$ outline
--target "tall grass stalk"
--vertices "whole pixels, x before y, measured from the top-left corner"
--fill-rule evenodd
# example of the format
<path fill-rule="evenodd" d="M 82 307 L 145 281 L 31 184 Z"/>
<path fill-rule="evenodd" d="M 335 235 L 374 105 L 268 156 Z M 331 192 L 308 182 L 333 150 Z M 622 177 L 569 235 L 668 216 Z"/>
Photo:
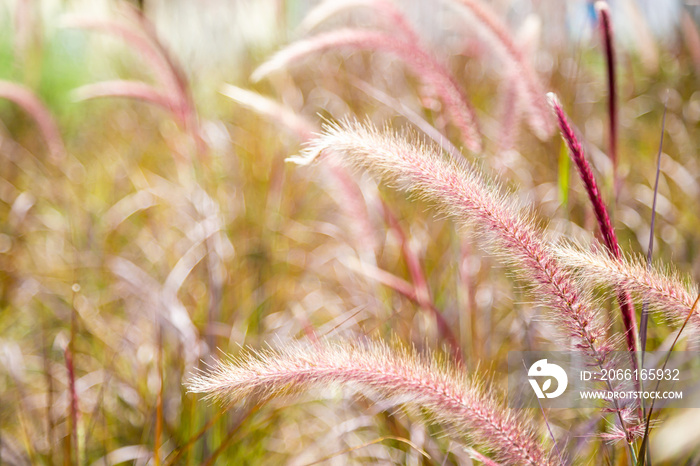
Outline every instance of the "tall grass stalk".
<path fill-rule="evenodd" d="M 666 122 L 666 116 L 667 108 L 664 104 L 664 111 L 662 119 L 662 124 L 661 133 L 657 156 L 656 172 L 654 186 L 654 192 L 652 204 L 652 211 L 650 225 L 649 239 L 646 259 L 647 267 L 650 268 L 652 264 L 652 257 L 654 248 L 655 226 L 659 181 L 661 170 L 661 160 L 663 145 Z M 642 307 L 642 312 L 640 320 L 640 341 L 642 353 L 642 363 L 644 360 L 644 351 L 646 351 L 648 323 L 649 316 L 648 309 L 648 304 L 645 300 Z"/>
<path fill-rule="evenodd" d="M 615 197 L 617 199 L 620 187 L 619 185 L 620 181 L 618 177 L 618 120 L 617 99 L 616 66 L 614 40 L 612 22 L 608 4 L 604 1 L 600 0 L 595 3 L 595 9 L 599 17 L 601 37 L 605 53 L 607 76 L 608 102 L 609 142 L 609 156 L 613 165 L 613 182 Z"/>
<path fill-rule="evenodd" d="M 442 314 L 437 308 L 432 299 L 427 277 L 424 272 L 420 259 L 412 247 L 398 220 L 391 210 L 383 203 L 383 212 L 386 220 L 392 231 L 398 236 L 402 251 L 403 256 L 413 284 L 413 295 L 415 300 L 422 308 L 427 310 L 434 315 L 440 336 L 444 339 L 449 346 L 455 361 L 460 365 L 463 361 L 462 352 L 457 339 L 454 333 Z"/>
<path fill-rule="evenodd" d="M 622 259 L 622 254 L 614 228 L 591 168 L 583 150 L 582 146 L 569 123 L 566 115 L 558 99 L 555 94 L 549 92 L 547 96 L 556 116 L 562 136 L 568 147 L 570 156 L 582 181 L 591 204 L 603 239 L 603 243 L 611 255 L 617 259 Z M 638 335 L 634 308 L 627 293 L 621 290 L 617 297 L 620 308 L 627 346 L 630 352 L 635 353 L 638 347 Z M 636 368 L 637 360 L 633 358 L 633 363 Z"/>

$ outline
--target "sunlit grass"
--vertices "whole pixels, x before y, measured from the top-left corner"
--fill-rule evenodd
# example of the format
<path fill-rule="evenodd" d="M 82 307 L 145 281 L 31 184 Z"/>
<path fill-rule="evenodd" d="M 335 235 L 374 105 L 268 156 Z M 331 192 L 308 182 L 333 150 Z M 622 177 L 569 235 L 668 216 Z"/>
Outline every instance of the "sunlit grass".
<path fill-rule="evenodd" d="M 597 228 L 586 194 L 574 171 L 563 162 L 559 137 L 536 138 L 520 113 L 508 151 L 501 146 L 509 76 L 487 42 L 468 32 L 458 16 L 436 33 L 435 18 L 421 20 L 419 7 L 406 7 L 411 23 L 475 107 L 485 151 L 470 154 L 441 97 L 410 67 L 384 53 L 328 49 L 254 84 L 248 76 L 269 57 L 296 38 L 306 7 L 299 2 L 266 3 L 247 18 L 225 11 L 246 27 L 228 37 L 215 28 L 202 37 L 174 40 L 176 19 L 160 10 L 149 11 L 176 66 L 182 67 L 196 111 L 182 118 L 176 111 L 133 99 L 110 98 L 75 101 L 76 88 L 116 78 L 139 81 L 167 91 L 142 53 L 117 36 L 59 27 L 62 17 L 44 17 L 39 40 L 22 49 L 15 44 L 15 6 L 5 5 L 0 13 L 0 79 L 22 84 L 42 101 L 59 127 L 67 156 L 57 163 L 32 116 L 14 103 L 0 100 L 0 458 L 7 464 L 114 464 L 119 459 L 137 464 L 307 464 L 330 456 L 329 465 L 353 462 L 411 464 L 467 464 L 469 454 L 439 427 L 421 425 L 420 417 L 367 395 L 351 397 L 341 389 L 298 400 L 278 399 L 267 404 L 222 408 L 187 393 L 182 382 L 226 353 L 238 354 L 241 346 L 282 348 L 297 340 L 370 338 L 397 341 L 446 356 L 451 352 L 431 310 L 437 310 L 455 335 L 467 371 L 485 367 L 494 386 L 501 390 L 508 351 L 557 347 L 540 309 L 503 266 L 450 220 L 432 215 L 432 203 L 408 198 L 359 171 L 339 175 L 321 164 L 300 169 L 284 160 L 301 152 L 306 135 L 281 120 L 223 96 L 225 82 L 262 94 L 320 130 L 322 119 L 363 118 L 398 130 L 416 122 L 363 91 L 358 81 L 399 100 L 534 210 L 537 226 L 547 227 L 548 234 L 589 242 Z M 697 199 L 700 190 L 696 149 L 700 106 L 696 70 L 686 43 L 658 40 L 658 67 L 650 70 L 634 50 L 618 49 L 620 110 L 619 171 L 622 181 L 617 203 L 608 203 L 621 248 L 627 253 L 646 253 L 656 158 L 664 102 L 669 109 L 657 208 L 655 257 L 696 278 L 700 274 Z M 604 62 L 597 39 L 548 43 L 546 33 L 527 55 L 545 91 L 555 91 L 582 138 L 605 199 L 612 200 L 612 170 L 607 155 L 607 115 Z M 604 462 L 616 449 L 618 461 L 625 450 L 594 439 L 589 447 L 571 445 L 571 463 Z M 697 446 L 655 445 L 652 430 L 652 455 L 671 464 L 698 456 Z M 378 27 L 373 15 L 357 10 L 321 26 L 320 34 L 343 26 Z M 657 348 L 675 329 L 653 314 L 648 347 Z M 591 415 L 569 411 L 549 419 L 557 435 Z M 75 371 L 77 424 L 72 432 L 68 352 Z M 616 332 L 622 330 L 614 298 L 601 303 Z M 208 57 L 189 60 L 204 40 L 216 40 Z M 107 16 L 137 29 L 130 17 L 114 7 Z M 562 29 L 545 10 L 537 12 L 544 28 Z M 362 264 L 388 273 L 385 282 L 362 270 Z M 538 439 L 551 448 L 551 441 L 538 418 Z M 400 292 L 403 285 L 428 294 L 419 299 Z M 218 12 L 203 7 L 200 23 Z M 686 440 L 700 436 L 688 425 Z M 683 415 L 670 409 L 661 420 Z M 386 209 L 398 220 L 393 227 Z"/>

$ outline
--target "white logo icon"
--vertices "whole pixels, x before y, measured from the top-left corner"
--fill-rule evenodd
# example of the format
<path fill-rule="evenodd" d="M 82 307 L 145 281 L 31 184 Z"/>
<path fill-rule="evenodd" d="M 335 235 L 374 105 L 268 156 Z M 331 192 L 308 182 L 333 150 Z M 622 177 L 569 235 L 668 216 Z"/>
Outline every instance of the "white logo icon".
<path fill-rule="evenodd" d="M 529 369 L 528 376 L 533 377 L 550 377 L 544 383 L 541 388 L 539 384 L 535 379 L 528 379 L 538 398 L 555 398 L 561 395 L 565 390 L 568 384 L 568 378 L 566 372 L 559 365 L 547 362 L 547 359 L 541 359 L 533 364 Z M 557 389 L 551 393 L 547 390 L 551 388 L 552 377 L 557 381 Z"/>

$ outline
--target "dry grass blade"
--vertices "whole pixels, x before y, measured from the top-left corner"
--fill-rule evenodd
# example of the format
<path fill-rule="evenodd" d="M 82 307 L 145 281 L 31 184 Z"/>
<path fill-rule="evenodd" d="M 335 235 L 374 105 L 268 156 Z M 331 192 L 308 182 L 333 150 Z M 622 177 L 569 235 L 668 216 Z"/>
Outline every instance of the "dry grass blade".
<path fill-rule="evenodd" d="M 68 415 L 70 430 L 65 439 L 69 459 L 72 455 L 76 464 L 80 464 L 80 447 L 78 433 L 78 424 L 80 412 L 78 407 L 79 402 L 75 380 L 75 370 L 73 358 L 74 351 L 71 339 L 64 352 L 65 363 L 68 379 L 68 385 L 70 401 L 68 405 L 69 409 Z"/>
<path fill-rule="evenodd" d="M 177 280 L 180 284 L 184 278 L 182 274 L 188 274 L 197 262 L 203 258 L 198 248 L 192 248 L 190 252 L 200 254 L 192 259 L 192 253 L 178 262 L 169 275 L 163 286 L 142 269 L 133 263 L 121 257 L 113 257 L 109 259 L 107 265 L 114 275 L 121 280 L 134 295 L 143 301 L 144 307 L 165 319 L 171 325 L 176 329 L 183 345 L 188 348 L 186 363 L 187 367 L 192 367 L 203 350 L 200 345 L 199 334 L 186 309 L 179 300 L 177 296 L 178 287 L 175 283 L 177 276 L 181 277 Z"/>
<path fill-rule="evenodd" d="M 430 312 L 435 318 L 438 331 L 442 339 L 449 345 L 451 354 L 457 364 L 463 364 L 463 357 L 460 345 L 450 326 L 443 316 L 441 312 L 433 303 L 429 296 L 419 292 L 417 285 L 410 283 L 391 273 L 377 267 L 371 264 L 351 263 L 350 267 L 370 278 L 394 290 L 417 304 L 422 308 Z"/>
<path fill-rule="evenodd" d="M 648 441 L 652 415 L 656 399 L 653 397 L 647 416 L 643 440 L 639 450 L 640 466 L 644 466 L 649 463 L 648 458 Z M 692 316 L 697 315 L 695 312 L 697 306 L 700 299 L 700 293 L 689 310 L 687 316 L 676 336 L 667 354 L 662 367 L 662 372 L 666 368 L 671 354 L 677 343 L 683 331 L 691 319 Z M 658 379 L 656 384 L 655 391 L 658 391 L 661 379 Z"/>
<path fill-rule="evenodd" d="M 667 109 L 665 104 L 662 120 L 662 124 L 660 140 L 657 156 L 657 161 L 652 208 L 652 212 L 650 224 L 649 244 L 646 259 L 647 267 L 650 268 L 652 263 L 652 257 L 654 245 L 654 236 L 656 213 L 656 209 L 658 190 L 659 180 L 661 169 L 661 159 L 663 144 L 665 130 L 666 116 Z M 645 301 L 642 308 L 642 313 L 640 321 L 640 339 L 642 352 L 646 350 L 647 335 L 648 321 L 649 317 L 648 308 L 648 303 Z M 642 354 L 642 362 L 644 359 L 643 352 Z"/>
<path fill-rule="evenodd" d="M 492 460 L 486 456 L 480 453 L 472 448 L 467 448 L 466 450 L 470 458 L 478 461 L 486 466 L 501 466 L 500 464 Z"/>
<path fill-rule="evenodd" d="M 357 450 L 361 449 L 374 444 L 383 442 L 387 440 L 392 440 L 404 443 L 419 453 L 428 460 L 432 462 L 433 458 L 428 453 L 409 440 L 405 438 L 389 436 L 384 436 L 354 447 L 352 447 L 325 457 L 306 465 L 306 466 L 310 466 L 322 463 L 338 456 Z"/>
<path fill-rule="evenodd" d="M 331 385 L 349 386 L 370 397 L 377 396 L 405 406 L 415 412 L 429 412 L 433 421 L 450 429 L 453 434 L 464 442 L 486 446 L 494 452 L 497 460 L 507 464 L 524 464 L 541 465 L 552 464 L 548 454 L 542 450 L 527 420 L 508 412 L 500 403 L 477 383 L 469 380 L 463 373 L 447 365 L 435 357 L 421 357 L 410 351 L 389 347 L 379 342 L 360 345 L 321 342 L 310 346 L 298 344 L 276 351 L 246 352 L 242 356 L 220 364 L 210 372 L 194 377 L 186 383 L 190 391 L 196 393 L 205 393 L 208 398 L 230 403 L 265 400 L 278 396 L 303 392 L 313 387 L 327 387 Z"/>

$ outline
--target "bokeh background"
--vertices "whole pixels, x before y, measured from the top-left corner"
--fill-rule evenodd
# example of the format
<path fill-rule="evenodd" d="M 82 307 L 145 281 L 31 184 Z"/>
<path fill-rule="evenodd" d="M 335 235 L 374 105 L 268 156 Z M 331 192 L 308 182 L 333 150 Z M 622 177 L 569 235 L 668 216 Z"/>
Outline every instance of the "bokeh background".
<path fill-rule="evenodd" d="M 119 1 L 17 0 L 0 2 L 0 458 L 3 464 L 471 464 L 460 445 L 400 411 L 384 411 L 381 401 L 349 396 L 342 389 L 261 406 L 224 409 L 185 392 L 182 383 L 193 371 L 243 347 L 282 346 L 286 341 L 330 337 L 395 339 L 423 350 L 446 351 L 434 313 L 439 313 L 457 337 L 466 368 L 504 388 L 507 351 L 554 348 L 550 327 L 504 266 L 448 220 L 434 217 L 428 204 L 379 186 L 361 173 L 338 174 L 325 166 L 300 167 L 284 162 L 322 122 L 350 116 L 397 128 L 428 125 L 462 150 L 459 136 L 437 98 L 396 56 L 347 48 L 323 51 L 253 82 L 252 72 L 283 45 L 343 26 L 387 30 L 369 2 L 329 2 L 344 6 L 318 23 L 308 19 L 318 1 Z M 625 252 L 647 254 L 662 115 L 667 106 L 653 257 L 693 277 L 699 277 L 700 6 L 695 1 L 610 0 L 618 65 L 620 191 L 613 193 L 613 169 L 608 154 L 606 67 L 595 10 L 589 1 L 486 0 L 532 65 L 545 91 L 556 92 L 583 139 Z M 463 6 L 418 0 L 395 2 L 416 30 L 425 48 L 449 69 L 476 109 L 484 139 L 484 152 L 463 154 L 532 208 L 552 239 L 567 237 L 588 243 L 595 236 L 596 222 L 575 171 L 556 133 L 545 140 L 537 139 L 523 121 L 513 100 L 513 81 L 491 38 Z M 668 411 L 652 439 L 654 458 L 661 463 L 700 462 L 696 411 Z M 578 438 L 573 430 L 569 449 L 583 464 L 613 458 L 613 447 L 598 439 Z M 569 410 L 551 419 L 554 430 L 580 429 L 581 435 L 606 423 L 598 413 Z M 652 317 L 649 348 L 668 341 L 673 329 Z M 617 314 L 614 302 L 600 304 L 613 320 Z"/>

